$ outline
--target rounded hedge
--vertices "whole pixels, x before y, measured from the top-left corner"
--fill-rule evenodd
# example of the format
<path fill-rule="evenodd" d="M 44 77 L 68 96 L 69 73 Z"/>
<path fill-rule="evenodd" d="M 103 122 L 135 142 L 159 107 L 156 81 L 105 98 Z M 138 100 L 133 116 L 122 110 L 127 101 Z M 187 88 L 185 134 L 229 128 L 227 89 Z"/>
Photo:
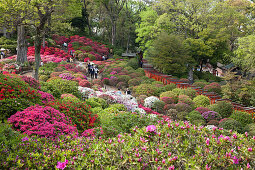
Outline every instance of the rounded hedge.
<path fill-rule="evenodd" d="M 187 114 L 189 115 L 186 116 L 187 120 L 189 120 L 191 123 L 196 124 L 200 124 L 204 125 L 206 122 L 203 116 L 197 111 L 193 111 Z"/>
<path fill-rule="evenodd" d="M 240 133 L 243 133 L 243 127 L 241 123 L 233 119 L 225 119 L 224 121 L 220 121 L 219 126 L 221 128 L 228 130 L 232 130 L 236 131 Z"/>
<path fill-rule="evenodd" d="M 178 100 L 176 93 L 175 93 L 172 91 L 167 91 L 160 94 L 160 99 L 162 99 L 164 97 L 168 97 L 172 98 L 175 102 L 177 102 L 177 98 Z"/>
<path fill-rule="evenodd" d="M 206 106 L 210 105 L 210 100 L 207 96 L 201 95 L 197 96 L 192 100 L 195 102 L 195 107 L 208 107 Z"/>
<path fill-rule="evenodd" d="M 220 101 L 214 104 L 209 106 L 209 109 L 213 111 L 217 112 L 223 117 L 221 118 L 226 118 L 230 116 L 232 114 L 233 110 L 233 105 L 232 107 L 231 103 L 224 101 Z"/>
<path fill-rule="evenodd" d="M 253 123 L 252 115 L 248 113 L 239 111 L 235 111 L 235 113 L 234 111 L 230 117 L 231 118 L 232 118 L 239 122 L 244 126 L 248 125 L 249 124 Z"/>

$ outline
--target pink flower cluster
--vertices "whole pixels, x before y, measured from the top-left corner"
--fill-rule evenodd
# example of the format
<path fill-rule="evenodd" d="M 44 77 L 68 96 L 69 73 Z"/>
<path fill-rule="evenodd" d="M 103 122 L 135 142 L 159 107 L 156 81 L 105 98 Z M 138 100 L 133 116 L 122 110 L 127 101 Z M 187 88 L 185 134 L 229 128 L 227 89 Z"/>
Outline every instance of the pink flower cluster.
<path fill-rule="evenodd" d="M 65 169 L 67 164 L 68 164 L 68 160 L 65 160 L 65 162 L 58 162 L 56 168 L 61 169 L 61 170 Z"/>
<path fill-rule="evenodd" d="M 41 94 L 41 99 L 42 103 L 44 103 L 45 104 L 55 100 L 54 96 L 51 94 L 46 92 L 40 91 L 37 92 L 40 94 Z"/>
<path fill-rule="evenodd" d="M 145 107 L 141 105 L 138 106 L 138 107 L 143 109 L 143 111 L 144 109 L 147 114 L 152 114 L 159 115 L 159 113 L 155 111 L 152 110 L 152 109 Z"/>
<path fill-rule="evenodd" d="M 72 74 L 68 73 L 63 73 L 58 76 L 61 78 L 67 80 L 71 80 L 75 78 Z"/>
<path fill-rule="evenodd" d="M 150 125 L 146 127 L 146 132 L 156 132 L 156 128 L 157 129 L 155 125 Z"/>
<path fill-rule="evenodd" d="M 76 127 L 73 127 L 72 124 L 71 120 L 66 116 L 64 114 L 53 108 L 48 106 L 45 107 L 37 105 L 29 107 L 23 111 L 20 111 L 13 115 L 8 119 L 8 122 L 13 125 L 14 128 L 29 135 L 38 135 L 44 137 L 55 137 L 60 135 L 77 133 L 77 131 Z"/>
<path fill-rule="evenodd" d="M 26 82 L 26 83 L 30 85 L 30 87 L 37 89 L 40 89 L 39 81 L 29 76 L 21 76 L 21 79 Z"/>

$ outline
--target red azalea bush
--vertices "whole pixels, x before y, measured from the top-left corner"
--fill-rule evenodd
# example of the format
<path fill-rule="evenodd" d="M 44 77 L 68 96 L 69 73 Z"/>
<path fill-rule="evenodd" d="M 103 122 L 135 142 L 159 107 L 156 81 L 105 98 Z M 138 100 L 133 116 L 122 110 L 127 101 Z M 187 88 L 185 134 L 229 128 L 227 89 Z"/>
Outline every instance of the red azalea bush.
<path fill-rule="evenodd" d="M 46 92 L 40 91 L 37 92 L 40 94 L 41 94 L 41 100 L 43 104 L 45 104 L 55 100 L 54 96 L 51 94 Z"/>
<path fill-rule="evenodd" d="M 221 88 L 220 84 L 219 84 L 215 82 L 213 83 L 212 83 L 208 85 L 207 84 L 204 88 L 204 90 L 206 90 L 210 92 L 214 92 L 218 94 L 221 94 Z"/>
<path fill-rule="evenodd" d="M 34 103 L 40 104 L 41 103 L 40 94 L 35 90 L 31 88 L 28 84 L 21 80 L 18 76 L 14 77 L 15 76 L 11 77 L 7 75 L 0 74 L 0 100 L 6 99 L 21 98 L 28 100 Z"/>
<path fill-rule="evenodd" d="M 50 75 L 50 77 L 59 77 L 60 74 L 62 74 L 62 72 L 52 72 Z"/>
<path fill-rule="evenodd" d="M 98 79 L 94 79 L 93 81 L 92 79 L 92 84 L 95 85 L 96 84 L 101 86 L 102 88 L 103 86 L 103 82 L 102 81 Z"/>
<path fill-rule="evenodd" d="M 174 104 L 174 99 L 171 97 L 162 97 L 161 99 L 164 103 L 165 101 L 165 104 Z"/>
<path fill-rule="evenodd" d="M 35 89 L 40 89 L 40 85 L 39 81 L 31 77 L 27 76 L 21 76 L 21 79 L 27 83 L 29 84 L 29 86 Z"/>
<path fill-rule="evenodd" d="M 198 108 L 194 109 L 202 114 L 205 112 L 212 111 L 210 109 L 203 107 L 196 107 Z"/>
<path fill-rule="evenodd" d="M 50 106 L 58 110 L 63 113 L 67 116 L 71 118 L 73 125 L 77 127 L 77 128 L 80 133 L 84 131 L 86 129 L 92 128 L 98 125 L 99 122 L 98 115 L 92 113 L 89 106 L 84 102 L 80 102 L 64 101 L 57 101 L 49 103 Z"/>
<path fill-rule="evenodd" d="M 193 101 L 189 96 L 185 95 L 179 95 L 178 98 L 178 103 L 183 103 L 187 104 L 191 106 L 194 106 L 195 103 Z"/>
<path fill-rule="evenodd" d="M 79 86 L 91 88 L 92 84 L 87 80 L 82 80 L 79 82 Z"/>
<path fill-rule="evenodd" d="M 10 117 L 8 121 L 15 129 L 29 135 L 38 135 L 44 137 L 54 137 L 65 134 L 72 134 L 77 132 L 76 128 L 72 126 L 72 123 L 70 119 L 62 113 L 57 110 L 53 108 L 48 106 L 45 107 L 37 105 L 29 107 L 23 111 L 22 112 L 18 112 Z"/>

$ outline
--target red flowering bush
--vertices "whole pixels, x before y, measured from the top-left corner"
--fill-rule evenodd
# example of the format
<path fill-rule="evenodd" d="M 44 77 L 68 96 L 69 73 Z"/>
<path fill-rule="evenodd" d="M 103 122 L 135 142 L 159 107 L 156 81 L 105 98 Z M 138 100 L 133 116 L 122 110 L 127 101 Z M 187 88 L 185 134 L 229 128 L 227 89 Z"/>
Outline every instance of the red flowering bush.
<path fill-rule="evenodd" d="M 40 98 L 41 97 L 40 94 L 38 94 L 36 90 L 32 89 L 28 84 L 21 80 L 21 78 L 17 77 L 11 77 L 7 75 L 0 74 L 0 100 L 6 99 L 21 98 L 25 99 L 31 102 L 39 104 L 41 103 Z"/>
<path fill-rule="evenodd" d="M 164 104 L 173 104 L 174 103 L 174 99 L 170 97 L 163 97 L 160 99 L 164 102 L 166 103 Z"/>
<path fill-rule="evenodd" d="M 101 86 L 102 88 L 103 86 L 103 82 L 102 81 L 98 79 L 94 79 L 93 81 L 92 79 L 92 84 L 95 85 L 96 84 Z"/>
<path fill-rule="evenodd" d="M 35 89 L 40 89 L 40 85 L 39 81 L 31 77 L 27 76 L 21 76 L 21 79 L 27 83 L 29 84 L 29 86 Z"/>
<path fill-rule="evenodd" d="M 176 105 L 174 104 L 167 104 L 164 106 L 164 110 L 166 110 L 166 111 L 170 109 L 175 109 L 176 107 Z"/>
<path fill-rule="evenodd" d="M 213 83 L 212 83 L 208 85 L 207 84 L 204 88 L 204 90 L 206 90 L 210 92 L 214 92 L 218 94 L 221 94 L 221 88 L 220 84 L 219 84 L 215 82 Z"/>
<path fill-rule="evenodd" d="M 190 96 L 184 95 L 179 95 L 178 98 L 178 103 L 183 103 L 187 104 L 191 106 L 195 106 L 193 105 L 195 104 L 191 98 L 188 97 Z"/>
<path fill-rule="evenodd" d="M 91 88 L 92 85 L 91 84 L 88 80 L 82 80 L 79 82 L 79 86 Z"/>
<path fill-rule="evenodd" d="M 203 107 L 196 107 L 198 108 L 194 109 L 202 114 L 205 112 L 210 111 L 210 109 Z"/>
<path fill-rule="evenodd" d="M 98 125 L 99 121 L 98 117 L 97 115 L 92 113 L 89 106 L 84 102 L 80 102 L 64 101 L 57 101 L 49 103 L 50 106 L 58 110 L 63 113 L 67 116 L 71 118 L 73 125 L 77 127 L 77 128 L 80 133 L 84 131 L 86 129 L 92 128 Z"/>
<path fill-rule="evenodd" d="M 63 73 L 61 72 L 52 72 L 50 75 L 50 77 L 57 77 L 61 74 Z"/>
<path fill-rule="evenodd" d="M 55 109 L 47 106 L 45 107 L 37 105 L 38 106 L 33 106 L 29 107 L 23 111 L 22 112 L 18 112 L 10 117 L 8 121 L 15 129 L 29 135 L 38 135 L 44 137 L 54 137 L 65 134 L 72 134 L 77 132 L 76 128 L 72 126 L 72 124 L 71 120 L 62 113 Z"/>

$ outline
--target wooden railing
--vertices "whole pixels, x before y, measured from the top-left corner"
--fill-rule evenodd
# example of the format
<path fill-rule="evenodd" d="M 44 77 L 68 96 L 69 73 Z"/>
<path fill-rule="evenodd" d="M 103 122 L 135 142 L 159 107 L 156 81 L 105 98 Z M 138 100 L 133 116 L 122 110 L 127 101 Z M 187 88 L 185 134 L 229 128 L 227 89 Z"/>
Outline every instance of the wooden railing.
<path fill-rule="evenodd" d="M 143 66 L 144 72 L 145 70 L 145 75 L 150 78 L 163 82 L 164 85 L 169 84 L 177 84 L 175 85 L 179 88 L 190 88 L 195 89 L 198 95 L 203 95 L 207 96 L 210 100 L 210 103 L 213 104 L 217 102 L 218 101 L 225 101 L 230 102 L 233 106 L 233 108 L 234 110 L 246 112 L 252 114 L 253 119 L 255 119 L 255 107 L 246 107 L 246 106 L 239 103 L 234 102 L 229 99 L 223 99 L 217 94 L 213 92 L 209 92 L 205 90 L 204 91 L 201 87 L 197 87 L 188 83 L 188 81 L 182 80 L 181 80 L 174 78 L 170 75 L 166 75 L 159 72 L 154 69 L 153 68 L 152 66 L 148 64 L 146 60 L 143 60 L 144 65 Z"/>

